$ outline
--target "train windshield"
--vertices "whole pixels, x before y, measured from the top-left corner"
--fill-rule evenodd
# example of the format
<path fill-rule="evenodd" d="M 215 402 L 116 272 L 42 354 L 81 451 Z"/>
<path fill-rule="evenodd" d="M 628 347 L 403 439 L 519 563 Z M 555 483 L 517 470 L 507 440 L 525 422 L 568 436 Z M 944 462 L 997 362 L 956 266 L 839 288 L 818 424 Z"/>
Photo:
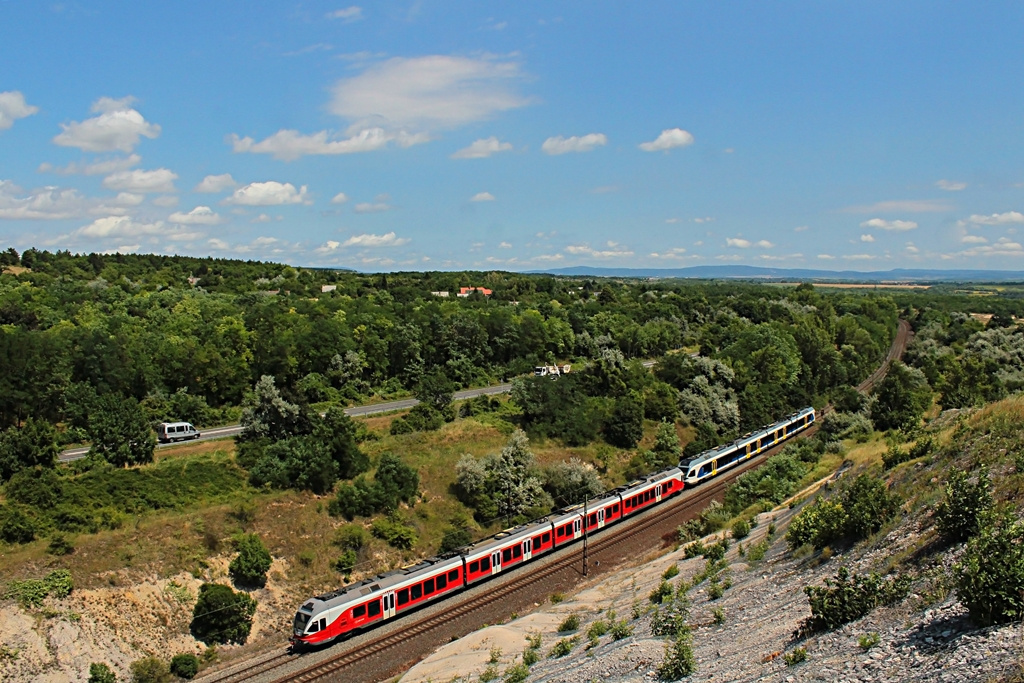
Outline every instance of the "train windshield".
<path fill-rule="evenodd" d="M 311 615 L 300 611 L 296 615 L 293 623 L 293 627 L 296 632 L 304 632 L 305 628 L 311 617 Z"/>

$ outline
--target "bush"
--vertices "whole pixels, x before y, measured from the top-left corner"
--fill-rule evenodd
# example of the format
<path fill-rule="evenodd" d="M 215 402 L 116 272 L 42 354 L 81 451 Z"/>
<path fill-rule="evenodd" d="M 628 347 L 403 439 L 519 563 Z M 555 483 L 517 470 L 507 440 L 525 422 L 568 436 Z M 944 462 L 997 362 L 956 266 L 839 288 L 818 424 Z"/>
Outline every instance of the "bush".
<path fill-rule="evenodd" d="M 679 574 L 679 569 L 677 564 L 671 564 L 662 574 L 662 578 L 667 581 L 673 578 Z"/>
<path fill-rule="evenodd" d="M 29 579 L 18 581 L 11 581 L 8 585 L 4 596 L 15 600 L 24 607 L 40 607 L 44 599 L 49 596 L 59 599 L 67 597 L 73 591 L 73 582 L 70 572 L 64 568 L 50 572 L 44 579 Z"/>
<path fill-rule="evenodd" d="M 611 625 L 610 633 L 614 641 L 620 640 L 630 636 L 633 634 L 633 627 L 624 619 L 616 621 Z"/>
<path fill-rule="evenodd" d="M 524 649 L 522 657 L 523 663 L 528 667 L 539 661 L 540 657 L 536 649 L 528 647 L 529 648 Z"/>
<path fill-rule="evenodd" d="M 334 563 L 333 567 L 347 578 L 351 573 L 358 562 L 358 557 L 355 551 L 351 549 L 345 549 L 340 556 Z"/>
<path fill-rule="evenodd" d="M 199 670 L 199 661 L 198 657 L 190 653 L 182 653 L 174 656 L 170 663 L 170 672 L 180 678 L 187 679 L 191 679 L 195 677 Z"/>
<path fill-rule="evenodd" d="M 392 435 L 398 435 L 412 433 L 415 431 L 408 421 L 403 418 L 397 418 L 392 421 L 388 432 Z"/>
<path fill-rule="evenodd" d="M 662 604 L 666 598 L 670 597 L 673 593 L 672 587 L 667 580 L 663 580 L 649 595 L 649 600 L 652 604 L 657 605 Z"/>
<path fill-rule="evenodd" d="M 472 536 L 467 527 L 465 522 L 459 521 L 449 526 L 444 532 L 438 552 L 442 554 L 452 551 L 472 543 Z"/>
<path fill-rule="evenodd" d="M 558 628 L 558 632 L 562 633 L 567 632 L 572 632 L 578 630 L 580 626 L 580 617 L 576 614 L 571 614 L 563 620 Z"/>
<path fill-rule="evenodd" d="M 64 556 L 70 554 L 74 551 L 74 545 L 62 534 L 53 534 L 50 540 L 47 550 L 49 554 L 57 556 Z"/>
<path fill-rule="evenodd" d="M 335 533 L 333 543 L 343 548 L 358 551 L 369 541 L 369 535 L 364 527 L 354 524 L 348 524 L 338 529 Z"/>
<path fill-rule="evenodd" d="M 808 633 L 832 629 L 866 615 L 877 606 L 894 604 L 906 596 L 910 581 L 909 577 L 899 576 L 886 580 L 873 573 L 867 576 L 854 575 L 851 577 L 847 568 L 842 566 L 834 579 L 825 578 L 825 586 L 804 586 L 804 592 L 808 597 L 812 615 L 801 626 L 801 632 Z"/>
<path fill-rule="evenodd" d="M 871 633 L 862 635 L 858 640 L 859 645 L 864 651 L 868 650 L 880 642 L 880 635 L 876 632 L 871 632 Z"/>
<path fill-rule="evenodd" d="M 107 664 L 103 663 L 90 663 L 88 683 L 116 683 L 116 676 Z"/>
<path fill-rule="evenodd" d="M 786 537 L 792 550 L 810 542 L 818 550 L 841 541 L 855 542 L 866 538 L 880 529 L 882 525 L 894 516 L 898 508 L 897 500 L 888 493 L 884 482 L 867 475 L 861 475 L 833 499 L 820 498 L 803 509 L 791 522 Z"/>
<path fill-rule="evenodd" d="M 0 536 L 5 542 L 22 544 L 30 542 L 35 539 L 36 528 L 31 519 L 27 516 L 17 507 L 9 505 L 3 509 L 3 521 L 0 525 Z"/>
<path fill-rule="evenodd" d="M 972 620 L 978 624 L 985 625 L 1018 621 L 1024 618 L 1024 607 L 1019 596 L 1024 595 L 1024 523 L 1005 516 L 1000 516 L 982 526 L 980 533 L 968 543 L 960 562 L 955 568 L 957 592 L 961 602 L 967 607 Z"/>
<path fill-rule="evenodd" d="M 591 624 L 587 632 L 588 638 L 593 639 L 599 638 L 607 633 L 609 629 L 609 625 L 607 621 L 600 619 Z"/>
<path fill-rule="evenodd" d="M 529 676 L 529 666 L 525 662 L 521 664 L 511 666 L 505 670 L 504 679 L 503 679 L 505 683 L 523 683 Z"/>
<path fill-rule="evenodd" d="M 133 662 L 130 667 L 132 676 L 133 683 L 171 683 L 171 674 L 167 663 L 156 657 L 150 656 Z"/>
<path fill-rule="evenodd" d="M 370 531 L 374 536 L 383 540 L 393 547 L 400 550 L 410 550 L 416 544 L 418 537 L 415 530 L 398 519 L 384 518 L 374 521 Z"/>
<path fill-rule="evenodd" d="M 239 554 L 232 561 L 229 566 L 229 573 L 237 584 L 248 586 L 263 586 L 266 582 L 266 574 L 273 562 L 269 552 L 257 534 L 243 534 L 237 538 L 236 544 Z"/>
<path fill-rule="evenodd" d="M 988 474 L 988 469 L 983 466 L 978 473 L 976 482 L 969 481 L 967 473 L 957 468 L 951 470 L 945 489 L 945 499 L 938 507 L 935 514 L 937 527 L 940 535 L 948 542 L 958 543 L 976 535 L 981 525 L 983 517 L 992 507 L 991 483 Z"/>
<path fill-rule="evenodd" d="M 678 681 L 696 672 L 696 660 L 693 652 L 689 632 L 676 637 L 673 642 L 666 647 L 665 658 L 657 670 L 659 679 L 665 681 Z"/>
<path fill-rule="evenodd" d="M 738 540 L 742 539 L 748 536 L 751 529 L 749 521 L 741 518 L 735 521 L 732 526 L 731 531 L 733 539 Z"/>
<path fill-rule="evenodd" d="M 793 666 L 799 663 L 806 661 L 807 657 L 807 652 L 805 647 L 798 647 L 791 652 L 785 654 L 783 658 L 786 666 Z"/>
<path fill-rule="evenodd" d="M 229 643 L 244 644 L 250 632 L 257 603 L 255 599 L 243 592 L 236 593 L 227 585 L 206 583 L 201 586 L 189 630 L 195 638 L 207 644 L 220 644 Z"/>
<path fill-rule="evenodd" d="M 571 653 L 572 650 L 579 640 L 578 635 L 571 638 L 563 638 L 558 641 L 549 653 L 549 657 L 554 658 L 558 658 L 563 657 Z"/>

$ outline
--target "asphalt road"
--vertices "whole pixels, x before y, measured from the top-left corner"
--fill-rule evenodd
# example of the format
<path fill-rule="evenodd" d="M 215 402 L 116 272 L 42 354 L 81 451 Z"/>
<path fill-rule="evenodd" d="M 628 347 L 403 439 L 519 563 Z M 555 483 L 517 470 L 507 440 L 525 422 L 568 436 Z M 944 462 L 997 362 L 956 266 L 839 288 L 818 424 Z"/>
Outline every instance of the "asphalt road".
<path fill-rule="evenodd" d="M 419 403 L 418 399 L 411 398 L 400 400 L 346 408 L 344 412 L 351 417 L 364 416 L 411 408 Z M 511 383 L 504 383 L 488 387 L 462 390 L 455 392 L 454 397 L 455 401 L 468 399 L 483 395 L 490 395 L 510 392 Z M 236 436 L 241 432 L 241 425 L 230 425 L 202 430 L 202 436 L 196 441 L 203 441 Z M 84 458 L 89 451 L 89 447 L 80 447 L 63 451 L 59 457 L 60 461 L 67 462 Z M 646 361 L 642 364 L 650 369 L 656 361 Z M 176 444 L 157 444 L 158 448 L 171 446 Z"/>

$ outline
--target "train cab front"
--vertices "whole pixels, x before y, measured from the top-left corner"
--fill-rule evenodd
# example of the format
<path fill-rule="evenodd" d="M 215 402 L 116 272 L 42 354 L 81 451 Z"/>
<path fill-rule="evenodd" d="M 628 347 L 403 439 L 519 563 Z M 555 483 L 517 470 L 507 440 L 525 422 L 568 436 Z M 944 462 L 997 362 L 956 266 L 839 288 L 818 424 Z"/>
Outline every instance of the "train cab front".
<path fill-rule="evenodd" d="M 289 642 L 293 651 L 299 651 L 313 645 L 312 638 L 313 634 L 308 632 L 310 628 L 310 623 L 313 617 L 313 612 L 314 606 L 312 602 L 306 602 L 299 610 L 296 614 L 293 621 L 293 630 Z"/>

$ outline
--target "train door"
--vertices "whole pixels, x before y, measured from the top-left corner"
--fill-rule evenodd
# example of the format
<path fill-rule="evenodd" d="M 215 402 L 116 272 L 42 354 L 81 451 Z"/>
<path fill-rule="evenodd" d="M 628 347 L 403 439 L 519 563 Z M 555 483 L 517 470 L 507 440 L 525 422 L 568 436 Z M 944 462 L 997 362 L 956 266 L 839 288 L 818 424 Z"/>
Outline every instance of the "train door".
<path fill-rule="evenodd" d="M 501 570 L 501 551 L 494 551 L 491 556 L 491 567 L 492 575 L 499 573 Z"/>
<path fill-rule="evenodd" d="M 583 533 L 581 531 L 582 527 L 582 520 L 580 517 L 576 517 L 573 522 L 574 539 L 579 539 Z"/>
<path fill-rule="evenodd" d="M 662 499 L 662 494 L 663 488 L 662 484 L 658 484 L 655 488 L 655 500 L 660 503 Z"/>
<path fill-rule="evenodd" d="M 390 618 L 396 615 L 395 591 L 389 591 L 383 595 L 381 599 L 382 609 L 382 619 Z"/>
<path fill-rule="evenodd" d="M 528 537 L 523 543 L 523 553 L 524 561 L 529 561 L 532 557 L 532 546 L 533 539 Z"/>
<path fill-rule="evenodd" d="M 605 510 L 606 509 L 602 508 L 597 511 L 597 528 L 600 529 L 604 527 L 605 523 Z"/>

